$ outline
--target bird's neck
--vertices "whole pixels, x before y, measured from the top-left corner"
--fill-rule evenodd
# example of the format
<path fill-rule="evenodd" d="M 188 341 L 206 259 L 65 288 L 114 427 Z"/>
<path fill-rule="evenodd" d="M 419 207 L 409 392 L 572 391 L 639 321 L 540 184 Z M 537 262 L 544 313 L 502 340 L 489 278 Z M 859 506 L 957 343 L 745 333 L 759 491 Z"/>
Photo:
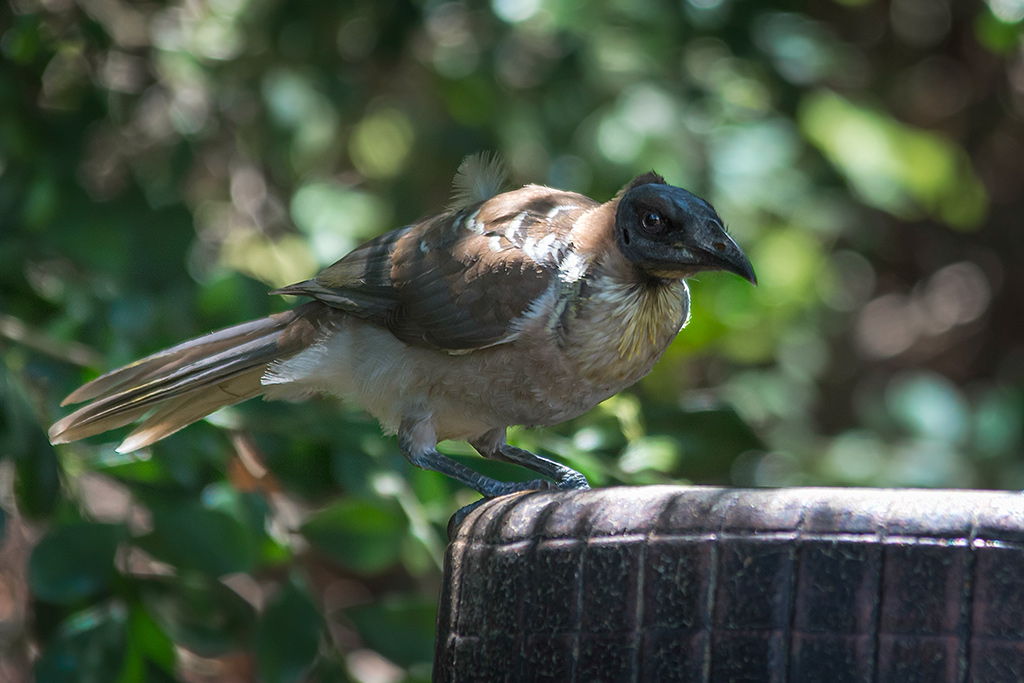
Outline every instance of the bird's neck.
<path fill-rule="evenodd" d="M 631 384 L 648 373 L 687 320 L 689 311 L 689 292 L 684 281 L 651 278 L 637 273 L 634 267 L 624 262 L 606 261 L 598 264 L 589 276 L 575 303 L 572 322 L 567 328 L 567 349 L 580 365 L 582 374 L 597 382 Z"/>

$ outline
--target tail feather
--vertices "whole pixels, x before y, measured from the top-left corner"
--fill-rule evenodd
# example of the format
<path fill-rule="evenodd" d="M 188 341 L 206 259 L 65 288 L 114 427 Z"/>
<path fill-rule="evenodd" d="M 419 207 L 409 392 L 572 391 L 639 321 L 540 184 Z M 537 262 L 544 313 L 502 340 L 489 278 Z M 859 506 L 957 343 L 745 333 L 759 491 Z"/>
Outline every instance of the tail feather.
<path fill-rule="evenodd" d="M 66 397 L 62 402 L 62 406 L 79 403 L 110 395 L 123 388 L 138 385 L 153 377 L 163 375 L 198 358 L 229 349 L 247 340 L 258 339 L 268 332 L 280 328 L 280 315 L 286 315 L 290 312 L 247 322 L 207 334 L 161 351 L 107 373 L 81 386 Z"/>
<path fill-rule="evenodd" d="M 106 431 L 127 424 L 166 401 L 186 399 L 186 395 L 209 389 L 217 389 L 218 384 L 255 367 L 261 369 L 277 357 L 275 334 L 245 343 L 233 349 L 228 349 L 150 378 L 137 384 L 133 382 L 123 389 L 99 397 L 57 423 L 51 429 L 51 439 L 74 440 Z M 224 406 L 252 396 L 232 398 L 224 394 Z"/>
<path fill-rule="evenodd" d="M 224 406 L 233 404 L 258 395 L 262 392 L 261 378 L 264 371 L 262 367 L 235 377 L 212 388 L 190 392 L 174 400 L 166 402 L 125 438 L 117 448 L 118 452 L 125 453 L 140 449 L 164 438 Z"/>
<path fill-rule="evenodd" d="M 265 393 L 261 380 L 268 363 L 291 356 L 313 343 L 320 332 L 320 321 L 327 307 L 313 302 L 274 316 L 224 329 L 157 353 L 99 377 L 69 395 L 65 403 L 91 401 L 55 424 L 49 430 L 50 441 L 55 444 L 78 440 L 146 418 L 125 440 L 117 450 L 127 452 L 148 445 L 221 408 Z"/>

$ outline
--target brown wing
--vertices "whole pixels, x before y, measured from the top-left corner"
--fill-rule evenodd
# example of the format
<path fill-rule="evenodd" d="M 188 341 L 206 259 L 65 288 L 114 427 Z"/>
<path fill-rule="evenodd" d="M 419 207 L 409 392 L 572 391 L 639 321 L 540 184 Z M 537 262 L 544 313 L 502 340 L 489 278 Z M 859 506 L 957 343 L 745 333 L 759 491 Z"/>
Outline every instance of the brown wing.
<path fill-rule="evenodd" d="M 397 243 L 410 233 L 427 227 L 424 222 L 389 232 L 363 244 L 324 270 L 312 279 L 275 290 L 273 294 L 286 294 L 312 297 L 333 307 L 341 309 L 375 323 L 383 325 L 398 304 L 397 292 L 391 280 L 391 259 Z"/>
<path fill-rule="evenodd" d="M 598 204 L 583 195 L 536 186 L 528 186 L 461 209 L 436 216 L 382 236 L 358 248 L 310 280 L 278 291 L 282 293 L 310 296 L 389 329 L 408 344 L 458 351 L 485 347 L 511 340 L 515 334 L 514 323 L 550 288 L 569 249 L 568 235 L 577 217 Z"/>

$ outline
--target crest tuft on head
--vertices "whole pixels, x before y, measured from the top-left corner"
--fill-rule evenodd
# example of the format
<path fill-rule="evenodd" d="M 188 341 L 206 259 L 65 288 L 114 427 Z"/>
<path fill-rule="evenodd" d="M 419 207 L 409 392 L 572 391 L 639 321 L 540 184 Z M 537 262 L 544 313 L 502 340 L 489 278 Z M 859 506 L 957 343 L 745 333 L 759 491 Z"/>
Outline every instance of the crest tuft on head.
<path fill-rule="evenodd" d="M 619 198 L 627 192 L 637 187 L 647 184 L 660 184 L 664 185 L 668 184 L 664 178 L 653 170 L 637 176 L 628 184 L 619 191 L 616 196 Z"/>
<path fill-rule="evenodd" d="M 508 176 L 508 172 L 503 160 L 494 152 L 478 152 L 465 158 L 460 165 L 453 181 L 453 191 L 449 209 L 456 210 L 475 203 L 489 199 L 502 191 Z"/>

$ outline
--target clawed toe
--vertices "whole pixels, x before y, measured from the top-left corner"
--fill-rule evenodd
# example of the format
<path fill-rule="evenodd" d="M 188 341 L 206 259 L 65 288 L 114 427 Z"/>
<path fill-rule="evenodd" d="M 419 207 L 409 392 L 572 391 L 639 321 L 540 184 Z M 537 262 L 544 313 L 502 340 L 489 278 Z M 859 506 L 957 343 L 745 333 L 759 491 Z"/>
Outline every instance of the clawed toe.
<path fill-rule="evenodd" d="M 458 529 L 469 514 L 489 500 L 489 498 L 483 498 L 461 508 L 454 513 L 450 519 L 447 526 L 447 536 L 449 542 L 453 540 L 456 534 Z"/>
<path fill-rule="evenodd" d="M 591 488 L 587 480 L 583 474 L 574 470 L 570 470 L 564 476 L 560 477 L 557 483 L 556 488 L 560 490 L 587 490 Z"/>

